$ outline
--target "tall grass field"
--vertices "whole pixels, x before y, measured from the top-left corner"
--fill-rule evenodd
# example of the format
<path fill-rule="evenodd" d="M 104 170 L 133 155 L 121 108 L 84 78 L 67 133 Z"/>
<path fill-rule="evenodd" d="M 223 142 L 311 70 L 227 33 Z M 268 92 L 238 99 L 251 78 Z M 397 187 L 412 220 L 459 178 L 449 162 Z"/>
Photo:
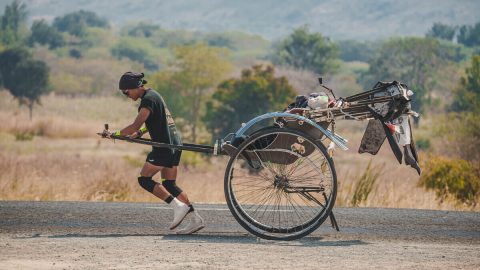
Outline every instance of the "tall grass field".
<path fill-rule="evenodd" d="M 121 97 L 100 97 L 96 98 L 82 97 L 70 98 L 51 95 L 42 98 L 42 105 L 34 108 L 32 120 L 26 107 L 19 107 L 17 102 L 5 91 L 0 91 L 0 200 L 83 201 L 161 202 L 156 198 L 143 190 L 137 183 L 137 178 L 150 147 L 100 138 L 96 133 L 102 131 L 104 123 L 109 123 L 112 129 L 121 128 L 133 121 L 136 114 L 136 104 Z M 419 178 L 414 169 L 398 163 L 386 142 L 378 155 L 358 154 L 357 149 L 367 122 L 344 122 L 338 124 L 337 132 L 349 139 L 349 151 L 335 150 L 334 159 L 339 183 L 336 206 L 382 207 L 463 210 L 463 206 L 447 200 L 441 203 L 437 200 L 433 191 L 427 191 L 418 185 Z M 228 160 L 226 157 L 208 157 L 184 151 L 178 177 L 178 185 L 188 193 L 192 201 L 206 203 L 224 203 L 223 186 L 224 171 Z M 474 210 L 479 210 L 478 205 Z"/>

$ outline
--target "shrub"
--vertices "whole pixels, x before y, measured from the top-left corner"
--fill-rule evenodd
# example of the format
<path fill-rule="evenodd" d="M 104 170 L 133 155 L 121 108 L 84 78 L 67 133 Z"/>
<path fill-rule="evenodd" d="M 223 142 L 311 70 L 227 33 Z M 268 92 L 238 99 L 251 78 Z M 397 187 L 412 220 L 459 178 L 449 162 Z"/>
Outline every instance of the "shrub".
<path fill-rule="evenodd" d="M 430 150 L 431 146 L 431 144 L 430 139 L 426 138 L 419 138 L 421 139 L 417 139 L 415 142 L 416 147 L 420 150 Z"/>
<path fill-rule="evenodd" d="M 376 181 L 383 172 L 382 171 L 380 166 L 376 166 L 372 167 L 371 164 L 372 161 L 370 160 L 369 164 L 362 175 L 358 179 L 355 188 L 352 200 L 352 206 L 357 207 L 362 201 L 366 201 L 373 188 Z"/>
<path fill-rule="evenodd" d="M 15 140 L 18 141 L 29 141 L 33 140 L 34 136 L 35 136 L 33 132 L 25 131 L 19 131 L 15 133 Z"/>
<path fill-rule="evenodd" d="M 434 190 L 438 199 L 442 202 L 451 196 L 458 202 L 475 207 L 478 201 L 480 193 L 480 167 L 478 163 L 475 164 L 471 162 L 461 159 L 450 159 L 440 156 L 430 156 L 430 158 L 426 159 L 423 165 L 424 171 L 419 180 L 419 185 L 424 187 L 430 190 Z"/>
<path fill-rule="evenodd" d="M 465 112 L 463 113 L 451 113 L 443 117 L 438 118 L 436 122 L 437 124 L 434 129 L 435 133 L 440 139 L 442 143 L 442 149 L 440 149 L 445 156 L 453 156 L 472 161 L 480 161 L 480 144 L 478 143 L 480 136 L 480 115 L 473 112 Z"/>

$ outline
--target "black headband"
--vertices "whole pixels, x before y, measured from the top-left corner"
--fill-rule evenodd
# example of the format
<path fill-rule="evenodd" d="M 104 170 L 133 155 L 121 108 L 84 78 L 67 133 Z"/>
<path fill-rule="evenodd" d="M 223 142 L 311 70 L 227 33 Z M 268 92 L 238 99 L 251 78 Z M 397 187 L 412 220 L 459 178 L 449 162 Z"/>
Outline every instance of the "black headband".
<path fill-rule="evenodd" d="M 125 72 L 120 79 L 119 84 L 119 89 L 123 90 L 130 89 L 134 89 L 139 87 L 147 83 L 147 81 L 143 79 L 145 73 L 141 73 Z"/>

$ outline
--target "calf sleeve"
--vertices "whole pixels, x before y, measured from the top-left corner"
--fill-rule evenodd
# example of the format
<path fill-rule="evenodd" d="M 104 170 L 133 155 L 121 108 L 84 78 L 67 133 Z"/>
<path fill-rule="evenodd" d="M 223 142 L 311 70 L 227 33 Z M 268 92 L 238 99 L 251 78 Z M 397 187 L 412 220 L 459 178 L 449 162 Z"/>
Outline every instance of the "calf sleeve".
<path fill-rule="evenodd" d="M 176 197 L 182 193 L 182 191 L 176 184 L 176 180 L 164 180 L 162 183 L 162 184 L 169 193 L 174 197 Z"/>
<path fill-rule="evenodd" d="M 138 182 L 140 186 L 146 190 L 151 193 L 153 193 L 154 188 L 156 184 L 159 184 L 151 179 L 153 178 L 151 177 L 147 177 L 142 176 L 138 177 Z"/>

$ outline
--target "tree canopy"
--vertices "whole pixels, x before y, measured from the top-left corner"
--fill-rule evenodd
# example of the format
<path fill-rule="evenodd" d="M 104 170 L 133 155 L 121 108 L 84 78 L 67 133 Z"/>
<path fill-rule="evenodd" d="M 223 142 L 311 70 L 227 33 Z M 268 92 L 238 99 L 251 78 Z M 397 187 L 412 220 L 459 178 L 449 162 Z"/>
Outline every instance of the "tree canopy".
<path fill-rule="evenodd" d="M 426 36 L 445 40 L 452 41 L 455 36 L 456 31 L 457 27 L 444 24 L 440 23 L 434 23 L 434 24 L 431 29 L 427 32 Z"/>
<path fill-rule="evenodd" d="M 276 49 L 272 58 L 273 62 L 280 65 L 289 65 L 299 69 L 305 69 L 310 70 L 319 74 L 334 72 L 338 69 L 338 63 L 335 61 L 338 56 L 338 47 L 328 39 L 323 37 L 320 33 L 309 33 L 307 26 L 293 30 L 293 33 L 280 43 Z"/>
<path fill-rule="evenodd" d="M 44 62 L 33 60 L 29 52 L 22 48 L 15 48 L 3 51 L 0 55 L 0 74 L 2 86 L 8 90 L 20 103 L 28 106 L 30 113 L 30 117 L 32 117 L 33 104 L 39 103 L 41 95 L 49 91 L 48 85 L 49 69 Z"/>
<path fill-rule="evenodd" d="M 118 59 L 127 58 L 134 61 L 144 64 L 145 68 L 151 71 L 155 71 L 159 69 L 159 66 L 157 62 L 158 57 L 155 53 L 155 49 L 151 43 L 145 40 L 140 41 L 134 38 L 124 37 L 117 42 L 110 50 L 112 55 Z"/>
<path fill-rule="evenodd" d="M 58 31 L 63 32 L 67 32 L 72 35 L 80 37 L 85 36 L 87 27 L 91 27 L 110 28 L 107 20 L 99 17 L 97 14 L 91 11 L 80 10 L 80 11 L 73 12 L 60 17 L 56 17 L 54 20 L 53 25 Z"/>
<path fill-rule="evenodd" d="M 460 81 L 458 90 L 455 93 L 455 97 L 451 107 L 452 111 L 462 112 L 460 111 L 475 112 L 480 112 L 480 55 L 472 56 L 471 62 L 471 66 L 466 69 L 466 77 L 462 77 Z"/>
<path fill-rule="evenodd" d="M 220 81 L 224 79 L 232 67 L 227 57 L 229 52 L 225 49 L 210 47 L 204 44 L 197 44 L 193 45 L 174 47 L 175 59 L 170 65 L 169 68 L 158 73 L 154 77 L 153 84 L 156 89 L 165 96 L 166 102 L 174 106 L 169 106 L 174 114 L 186 120 L 190 129 L 190 136 L 194 143 L 197 139 L 198 126 L 205 107 L 204 103 L 211 91 Z"/>
<path fill-rule="evenodd" d="M 0 38 L 2 43 L 8 46 L 19 44 L 22 38 L 22 29 L 25 25 L 27 17 L 27 8 L 25 4 L 17 0 L 14 0 L 11 4 L 6 6 L 4 13 L 0 18 Z"/>
<path fill-rule="evenodd" d="M 458 39 L 458 42 L 464 44 L 464 45 L 469 47 L 478 46 L 480 45 L 480 22 L 479 22 L 472 26 L 468 25 L 464 25 L 459 28 L 459 31 L 457 39 Z"/>
<path fill-rule="evenodd" d="M 38 20 L 34 21 L 31 27 L 31 34 L 27 42 L 31 47 L 36 43 L 43 45 L 48 45 L 50 49 L 54 49 L 66 45 L 63 36 L 53 27 L 47 24 L 45 20 Z"/>
<path fill-rule="evenodd" d="M 428 38 L 406 37 L 408 38 L 394 38 L 389 40 L 382 45 L 376 56 L 369 61 L 370 66 L 368 71 L 363 77 L 363 82 L 366 88 L 372 87 L 378 81 L 391 81 L 396 80 L 405 83 L 413 90 L 414 94 L 412 107 L 416 111 L 423 112 L 425 102 L 429 99 L 429 92 L 434 83 L 434 79 L 432 75 L 439 66 L 452 57 L 449 50 L 441 46 L 438 40 L 432 38 Z"/>
<path fill-rule="evenodd" d="M 144 22 L 140 22 L 138 23 L 133 25 L 129 25 L 127 26 L 122 30 L 126 35 L 136 37 L 143 37 L 148 38 L 152 36 L 156 31 L 160 30 L 160 26 Z"/>
<path fill-rule="evenodd" d="M 271 66 L 264 67 L 260 65 L 256 65 L 249 69 L 244 69 L 240 79 L 229 79 L 220 83 L 216 90 L 212 96 L 211 100 L 207 102 L 207 110 L 204 119 L 206 123 L 208 131 L 216 138 L 223 137 L 229 133 L 237 130 L 241 124 L 257 116 L 267 112 L 281 110 L 295 98 L 296 92 L 289 83 L 286 77 L 275 77 L 275 69 Z"/>

